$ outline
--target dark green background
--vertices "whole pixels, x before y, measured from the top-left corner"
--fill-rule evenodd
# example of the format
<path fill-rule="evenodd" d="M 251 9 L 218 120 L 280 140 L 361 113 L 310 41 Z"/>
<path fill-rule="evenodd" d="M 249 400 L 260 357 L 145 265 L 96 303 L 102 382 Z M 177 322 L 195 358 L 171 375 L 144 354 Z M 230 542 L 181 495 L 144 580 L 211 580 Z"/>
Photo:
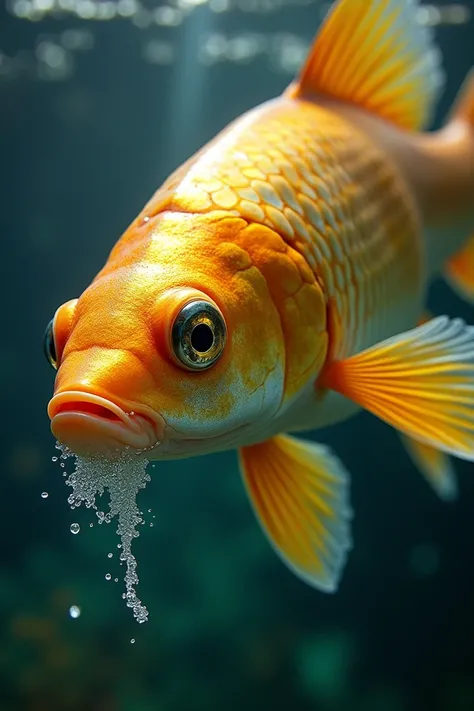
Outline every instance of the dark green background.
<path fill-rule="evenodd" d="M 230 120 L 253 105 L 280 92 L 292 77 L 275 71 L 267 58 L 204 66 L 196 60 L 206 32 L 248 30 L 271 34 L 290 32 L 309 41 L 321 18 L 320 8 L 313 4 L 288 6 L 263 14 L 233 10 L 219 15 L 199 6 L 178 27 L 140 30 L 127 20 L 91 22 L 67 16 L 28 22 L 0 9 L 0 49 L 10 57 L 37 47 L 41 35 L 57 38 L 67 28 L 87 29 L 94 35 L 94 49 L 74 54 L 75 72 L 64 81 L 38 81 L 32 55 L 21 55 L 14 74 L 0 74 L 0 122 L 2 339 L 0 348 L 1 426 L 0 711 L 455 711 L 474 710 L 473 520 L 474 504 L 473 465 L 456 461 L 461 493 L 458 504 L 442 505 L 411 465 L 394 432 L 365 413 L 316 437 L 334 447 L 353 475 L 354 546 L 339 594 L 327 597 L 305 586 L 285 569 L 264 540 L 243 493 L 233 453 L 152 467 L 152 481 L 140 496 L 142 509 L 153 508 L 154 528 L 144 527 L 135 546 L 141 576 L 140 594 L 150 611 L 150 621 L 139 628 L 121 599 L 122 585 L 104 580 L 104 574 L 121 575 L 116 554 L 110 562 L 106 554 L 116 547 L 115 525 L 90 528 L 91 511 L 70 512 L 60 468 L 50 461 L 55 452 L 45 410 L 54 378 L 42 355 L 43 329 L 60 303 L 79 294 L 102 264 L 115 240 L 166 175 Z M 438 29 L 438 34 L 449 82 L 436 119 L 440 122 L 474 58 L 474 23 Z M 429 294 L 432 310 L 473 320 L 472 310 L 438 282 Z M 143 61 L 143 42 L 156 36 L 173 43 L 175 63 L 162 67 Z M 68 610 L 73 603 L 82 607 L 79 619 L 69 619 Z M 68 530 L 73 520 L 81 522 L 81 534 L 73 537 Z"/>

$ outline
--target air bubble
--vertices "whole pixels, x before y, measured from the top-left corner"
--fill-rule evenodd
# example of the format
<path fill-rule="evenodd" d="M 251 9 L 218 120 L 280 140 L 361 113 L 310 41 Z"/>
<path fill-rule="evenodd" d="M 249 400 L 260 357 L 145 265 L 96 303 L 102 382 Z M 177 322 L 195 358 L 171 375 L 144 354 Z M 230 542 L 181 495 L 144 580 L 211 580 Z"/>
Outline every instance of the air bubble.
<path fill-rule="evenodd" d="M 114 557 L 113 556 L 113 553 L 111 552 L 109 552 L 107 557 L 110 558 Z"/>
<path fill-rule="evenodd" d="M 53 456 L 51 459 L 52 462 L 56 462 L 58 461 L 58 457 L 57 456 Z"/>
<path fill-rule="evenodd" d="M 130 643 L 133 644 L 134 644 L 136 640 L 134 639 L 136 638 L 131 638 Z"/>
<path fill-rule="evenodd" d="M 108 581 L 110 581 L 112 576 L 111 575 L 110 573 L 106 573 L 105 575 L 105 579 Z"/>
<path fill-rule="evenodd" d="M 46 499 L 48 498 L 49 494 L 48 492 L 44 491 L 41 494 L 41 498 Z"/>
<path fill-rule="evenodd" d="M 80 531 L 80 525 L 77 523 L 72 523 L 70 526 L 70 531 L 75 535 L 79 533 Z"/>
<path fill-rule="evenodd" d="M 69 616 L 73 619 L 77 619 L 81 614 L 81 609 L 80 607 L 76 605 L 72 605 L 69 609 Z"/>
<path fill-rule="evenodd" d="M 149 613 L 138 597 L 136 591 L 139 580 L 137 573 L 137 562 L 132 553 L 132 542 L 139 534 L 137 528 L 141 521 L 140 512 L 136 502 L 138 492 L 145 487 L 150 478 L 146 471 L 148 462 L 144 459 L 138 459 L 130 452 L 113 461 L 76 457 L 76 469 L 65 482 L 73 489 L 68 501 L 72 505 L 78 506 L 82 504 L 96 509 L 96 497 L 101 497 L 106 489 L 110 495 L 109 512 L 97 512 L 98 522 L 110 522 L 113 517 L 117 517 L 118 523 L 117 532 L 121 539 L 117 547 L 120 551 L 120 562 L 125 565 L 125 592 L 123 596 L 137 621 L 142 624 L 147 621 Z M 108 573 L 105 578 L 110 580 L 112 576 Z M 79 532 L 79 524 L 74 524 L 78 530 L 73 532 Z"/>

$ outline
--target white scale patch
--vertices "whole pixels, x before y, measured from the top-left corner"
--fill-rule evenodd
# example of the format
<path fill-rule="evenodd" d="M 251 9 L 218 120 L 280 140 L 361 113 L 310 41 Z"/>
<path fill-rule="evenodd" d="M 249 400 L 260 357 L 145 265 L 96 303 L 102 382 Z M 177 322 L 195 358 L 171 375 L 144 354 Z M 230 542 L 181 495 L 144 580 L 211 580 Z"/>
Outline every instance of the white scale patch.
<path fill-rule="evenodd" d="M 57 447 L 62 452 L 61 459 L 75 457 L 75 469 L 66 480 L 66 484 L 73 489 L 68 498 L 68 502 L 73 510 L 82 505 L 95 510 L 99 523 L 110 523 L 115 516 L 118 520 L 117 532 L 121 539 L 120 562 L 126 566 L 125 580 L 125 591 L 122 596 L 126 602 L 127 607 L 131 608 L 135 619 L 140 623 L 146 622 L 149 614 L 147 609 L 137 596 L 136 587 L 139 581 L 137 573 L 137 563 L 132 551 L 132 540 L 140 535 L 136 527 L 144 522 L 136 501 L 138 492 L 145 487 L 150 478 L 146 471 L 148 460 L 138 457 L 134 454 L 126 453 L 114 461 L 102 459 L 87 459 L 75 455 L 62 445 L 57 443 Z M 110 495 L 109 512 L 104 512 L 98 509 L 95 498 L 102 496 L 106 490 Z"/>

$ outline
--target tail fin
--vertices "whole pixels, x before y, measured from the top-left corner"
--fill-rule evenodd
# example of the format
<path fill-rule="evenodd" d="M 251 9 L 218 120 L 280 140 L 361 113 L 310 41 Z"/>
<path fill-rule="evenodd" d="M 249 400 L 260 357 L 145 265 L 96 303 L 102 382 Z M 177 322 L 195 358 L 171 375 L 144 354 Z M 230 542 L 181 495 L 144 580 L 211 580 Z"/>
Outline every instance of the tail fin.
<path fill-rule="evenodd" d="M 471 235 L 464 247 L 452 257 L 447 262 L 444 269 L 444 276 L 446 280 L 452 288 L 461 298 L 474 305 L 474 235 Z"/>
<path fill-rule="evenodd" d="M 472 234 L 461 250 L 449 259 L 445 265 L 444 272 L 445 279 L 459 296 L 474 305 L 474 234 Z M 451 119 L 453 123 L 458 121 L 470 125 L 474 137 L 474 67 L 469 73 L 460 91 L 452 112 Z M 471 163 L 471 182 L 474 186 L 474 159 Z M 471 202 L 474 206 L 474 190 Z"/>
<path fill-rule="evenodd" d="M 287 94 L 294 97 L 311 97 L 325 95 L 358 105 L 406 130 L 419 130 L 428 123 L 440 89 L 443 84 L 440 53 L 434 44 L 431 31 L 416 20 L 420 2 L 416 0 L 339 0 L 329 13 L 315 41 L 298 81 L 289 87 Z"/>
<path fill-rule="evenodd" d="M 468 73 L 454 103 L 451 113 L 451 120 L 460 120 L 469 124 L 470 124 L 474 132 L 474 66 Z"/>

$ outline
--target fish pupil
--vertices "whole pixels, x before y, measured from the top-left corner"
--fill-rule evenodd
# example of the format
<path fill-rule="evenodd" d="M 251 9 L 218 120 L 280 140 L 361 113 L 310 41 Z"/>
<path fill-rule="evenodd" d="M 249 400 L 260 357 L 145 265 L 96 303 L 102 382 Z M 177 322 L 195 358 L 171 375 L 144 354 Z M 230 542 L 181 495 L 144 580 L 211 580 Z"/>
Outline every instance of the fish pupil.
<path fill-rule="evenodd" d="M 200 353 L 204 353 L 210 350 L 214 343 L 214 333 L 210 326 L 206 324 L 199 324 L 192 330 L 191 337 L 191 344 L 194 350 Z"/>

